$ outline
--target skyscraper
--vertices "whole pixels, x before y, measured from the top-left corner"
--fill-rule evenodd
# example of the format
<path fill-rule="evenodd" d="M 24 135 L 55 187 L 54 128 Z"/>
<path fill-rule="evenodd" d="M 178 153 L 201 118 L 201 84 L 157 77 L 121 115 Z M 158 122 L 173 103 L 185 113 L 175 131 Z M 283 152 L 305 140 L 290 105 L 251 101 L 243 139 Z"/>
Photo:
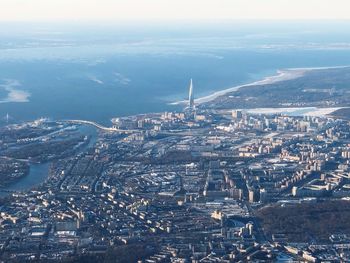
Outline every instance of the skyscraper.
<path fill-rule="evenodd" d="M 191 109 L 194 109 L 195 106 L 194 103 L 193 86 L 193 83 L 191 78 L 190 82 L 189 93 L 189 103 L 188 107 Z"/>

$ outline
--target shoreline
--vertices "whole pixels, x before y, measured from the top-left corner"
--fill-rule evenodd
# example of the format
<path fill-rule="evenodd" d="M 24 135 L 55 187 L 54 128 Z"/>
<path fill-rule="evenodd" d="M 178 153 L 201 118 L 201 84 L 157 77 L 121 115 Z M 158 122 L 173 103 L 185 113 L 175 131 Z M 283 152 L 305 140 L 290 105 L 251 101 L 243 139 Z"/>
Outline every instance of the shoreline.
<path fill-rule="evenodd" d="M 280 69 L 276 70 L 276 74 L 271 76 L 264 77 L 263 79 L 249 83 L 240 85 L 225 89 L 217 91 L 211 94 L 195 99 L 195 103 L 198 105 L 208 102 L 212 101 L 219 97 L 238 90 L 245 87 L 265 85 L 273 84 L 279 82 L 295 79 L 299 78 L 305 75 L 306 72 L 317 70 L 321 70 L 341 68 L 346 68 L 350 66 L 332 66 L 330 67 L 320 67 L 298 68 L 294 68 Z M 186 104 L 188 100 L 178 101 L 170 103 L 168 104 L 172 105 L 177 105 Z"/>
<path fill-rule="evenodd" d="M 343 109 L 348 107 L 323 107 L 325 108 L 317 107 L 277 107 L 275 108 L 261 108 L 241 109 L 241 110 L 251 114 L 267 114 L 265 115 L 274 114 L 284 114 L 288 116 L 302 116 L 319 117 L 323 117 L 328 116 L 337 111 L 338 110 Z"/>

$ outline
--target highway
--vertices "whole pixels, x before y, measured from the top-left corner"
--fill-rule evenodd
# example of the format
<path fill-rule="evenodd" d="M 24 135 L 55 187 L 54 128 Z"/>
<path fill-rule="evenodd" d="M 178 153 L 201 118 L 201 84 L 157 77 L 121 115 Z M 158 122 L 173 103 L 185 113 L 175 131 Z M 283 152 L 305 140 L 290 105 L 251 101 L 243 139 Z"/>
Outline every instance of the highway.
<path fill-rule="evenodd" d="M 139 130 L 127 130 L 119 129 L 112 127 L 106 127 L 101 125 L 97 123 L 92 121 L 82 120 L 62 120 L 59 122 L 63 122 L 77 124 L 81 124 L 90 125 L 95 127 L 101 130 L 111 132 L 129 133 L 139 132 Z"/>
<path fill-rule="evenodd" d="M 93 121 L 84 120 L 80 120 L 76 119 L 77 120 L 61 120 L 57 122 L 68 123 L 77 124 L 90 125 L 95 127 L 101 130 L 109 132 L 116 132 L 128 134 L 133 133 L 138 133 L 142 132 L 142 130 L 130 129 L 124 130 L 126 129 L 120 129 L 112 127 L 106 127 L 97 123 Z M 162 135 L 175 136 L 191 136 L 200 134 L 207 130 L 206 127 L 205 129 L 201 129 L 186 131 L 180 131 L 182 130 L 176 131 L 166 131 L 168 130 L 162 131 L 157 132 Z"/>

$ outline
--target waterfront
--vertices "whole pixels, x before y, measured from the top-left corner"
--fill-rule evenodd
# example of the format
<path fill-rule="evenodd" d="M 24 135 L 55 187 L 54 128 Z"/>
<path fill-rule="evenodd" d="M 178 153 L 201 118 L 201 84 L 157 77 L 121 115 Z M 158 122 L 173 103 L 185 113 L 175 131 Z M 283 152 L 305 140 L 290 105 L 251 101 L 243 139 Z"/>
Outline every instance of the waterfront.
<path fill-rule="evenodd" d="M 5 262 L 166 263 L 307 262 L 350 262 L 350 29 L 350 2 L 343 0 L 302 1 L 254 0 L 167 0 L 130 1 L 114 0 L 36 0 L 26 1 L 0 0 L 0 263 Z"/>
<path fill-rule="evenodd" d="M 50 166 L 52 162 L 50 160 L 49 162 L 39 163 L 31 163 L 29 173 L 25 176 L 19 179 L 15 182 L 8 185 L 6 187 L 0 188 L 0 197 L 9 195 L 11 193 L 17 191 L 26 191 L 34 188 L 38 186 L 44 182 L 48 178 Z M 78 151 L 82 152 L 89 148 L 93 147 L 96 142 L 98 134 L 97 135 L 97 130 L 95 127 L 82 125 L 79 129 L 81 133 L 89 137 L 89 143 Z"/>
<path fill-rule="evenodd" d="M 41 117 L 49 117 L 55 120 L 66 119 L 79 119 L 95 121 L 109 127 L 111 118 L 144 113 L 181 110 L 182 106 L 171 105 L 171 102 L 187 99 L 187 88 L 191 77 L 194 82 L 194 94 L 196 99 L 209 96 L 214 93 L 219 94 L 232 87 L 248 84 L 273 76 L 279 69 L 294 68 L 340 66 L 348 65 L 350 59 L 350 51 L 347 46 L 338 45 L 334 49 L 335 41 L 347 40 L 347 36 L 338 37 L 337 32 L 320 30 L 318 25 L 306 25 L 316 32 L 305 41 L 302 34 L 296 34 L 294 39 L 285 46 L 284 32 L 280 32 L 279 29 L 267 24 L 258 30 L 254 27 L 227 25 L 216 28 L 204 28 L 193 25 L 176 25 L 174 34 L 147 25 L 145 30 L 138 29 L 130 35 L 127 27 L 92 28 L 88 27 L 54 28 L 50 31 L 41 30 L 39 36 L 37 32 L 41 25 L 34 26 L 25 32 L 4 33 L 0 43 L 0 122 L 4 122 L 4 118 L 8 112 L 11 122 L 29 121 Z M 318 49 L 310 49 L 308 41 L 312 41 Z M 268 34 L 260 36 L 261 30 Z M 330 34 L 334 37 L 323 40 Z M 296 33 L 290 27 L 291 35 Z M 0 34 L 2 29 L 5 25 L 0 25 Z"/>
<path fill-rule="evenodd" d="M 301 213 L 310 227 L 313 241 L 330 251 L 337 236 L 333 234 L 349 216 L 348 201 L 338 200 L 349 195 L 348 161 L 350 154 L 348 145 L 349 135 L 349 126 L 347 121 L 325 117 L 305 118 L 301 116 L 287 116 L 264 114 L 252 114 L 239 111 L 214 111 L 197 108 L 195 116 L 191 115 L 191 107 L 186 114 L 173 112 L 133 116 L 114 120 L 114 125 L 128 133 L 111 132 L 101 129 L 98 135 L 98 142 L 76 139 L 78 130 L 73 122 L 55 122 L 43 120 L 10 127 L 8 134 L 4 129 L 2 134 L 6 145 L 27 155 L 27 159 L 46 160 L 47 156 L 56 157 L 50 168 L 50 178 L 37 187 L 37 191 L 24 191 L 3 201 L 2 212 L 4 228 L 1 235 L 2 240 L 6 240 L 4 257 L 27 258 L 38 251 L 43 257 L 59 261 L 66 257 L 96 256 L 96 248 L 103 253 L 123 240 L 136 242 L 155 247 L 153 254 L 160 258 L 179 259 L 172 251 L 183 248 L 181 257 L 191 258 L 195 252 L 187 248 L 198 244 L 205 248 L 208 236 L 214 246 L 203 257 L 216 250 L 223 241 L 233 245 L 223 247 L 215 262 L 221 262 L 230 255 L 248 262 L 259 253 L 267 259 L 278 259 L 286 253 L 284 243 L 275 240 L 276 233 L 293 242 L 309 242 L 310 236 L 301 230 L 304 224 L 288 220 Z M 35 180 L 45 180 L 45 164 L 42 171 L 37 165 L 32 166 L 30 176 L 19 184 L 30 188 L 27 183 L 33 174 Z M 72 139 L 75 143 L 72 148 L 78 149 L 79 145 L 92 148 L 69 154 L 64 149 Z M 337 215 L 334 219 L 336 223 L 326 232 L 318 230 L 325 224 L 333 212 Z M 285 219 L 294 231 L 286 231 L 284 226 L 274 222 L 275 218 L 280 222 Z M 90 121 L 91 126 L 81 127 L 80 132 L 85 134 L 96 129 Z M 321 218 L 305 216 L 309 211 L 328 215 Z M 28 146 L 18 136 L 30 144 L 30 149 L 39 148 L 39 157 L 35 151 L 28 151 Z M 251 247 L 249 251 L 236 249 L 235 244 Z M 318 109 L 309 107 L 296 109 L 299 113 Z M 79 246 L 88 236 L 90 241 L 83 247 Z M 308 251 L 313 249 L 304 244 L 303 251 Z M 308 256 L 316 257 L 319 253 L 309 252 Z M 300 254 L 290 255 L 293 260 L 299 258 Z M 12 151 L 7 151 L 6 157 L 14 156 Z M 347 234 L 350 226 L 342 224 Z M 337 258 L 347 257 L 337 251 Z M 43 239 L 48 246 L 39 247 Z M 53 146 L 54 152 L 42 145 Z M 67 246 L 65 242 L 68 237 L 71 243 Z M 276 249 L 271 242 L 280 244 Z M 72 243 L 78 252 L 72 251 Z M 33 244 L 38 248 L 33 253 Z M 344 244 L 349 243 L 345 235 Z M 135 241 L 134 231 L 138 233 Z M 336 208 L 345 207 L 344 211 Z M 67 143 L 54 144 L 63 141 Z"/>
<path fill-rule="evenodd" d="M 41 164 L 31 164 L 29 173 L 25 176 L 17 181 L 1 189 L 0 190 L 0 197 L 9 195 L 11 192 L 24 191 L 31 189 L 39 185 L 45 181 L 48 175 L 50 163 L 45 163 Z"/>
<path fill-rule="evenodd" d="M 278 114 L 283 114 L 287 116 L 310 116 L 325 117 L 342 108 L 340 107 L 327 107 L 323 108 L 313 107 L 299 107 L 281 108 L 275 107 L 277 108 L 263 108 L 245 109 L 246 112 L 253 114 L 271 114 L 269 115 Z"/>

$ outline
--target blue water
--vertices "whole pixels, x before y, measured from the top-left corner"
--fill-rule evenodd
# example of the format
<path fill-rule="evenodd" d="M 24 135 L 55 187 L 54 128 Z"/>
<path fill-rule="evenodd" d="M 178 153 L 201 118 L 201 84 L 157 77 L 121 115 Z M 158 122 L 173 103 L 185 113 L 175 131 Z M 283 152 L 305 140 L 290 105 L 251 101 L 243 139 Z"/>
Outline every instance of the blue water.
<path fill-rule="evenodd" d="M 44 181 L 45 181 L 48 175 L 49 167 L 50 163 L 46 163 L 42 164 L 33 164 L 30 166 L 30 170 L 28 175 L 22 178 L 14 183 L 9 185 L 5 187 L 6 190 L 11 191 L 22 191 L 33 188 L 33 187 L 37 186 Z M 9 193 L 4 192 L 0 192 L 0 196 L 4 196 L 8 194 Z"/>
<path fill-rule="evenodd" d="M 30 169 L 28 175 L 11 184 L 4 187 L 5 188 L 0 188 L 0 197 L 8 196 L 11 192 L 18 191 L 24 191 L 34 189 L 44 182 L 48 178 L 51 161 L 50 162 L 34 164 L 30 164 Z M 98 133 L 95 127 L 87 126 L 79 126 L 79 132 L 84 135 L 89 136 L 89 143 L 85 146 L 78 150 L 78 153 L 83 152 L 92 147 L 96 142 Z"/>
<path fill-rule="evenodd" d="M 168 103 L 186 98 L 190 78 L 194 79 L 194 90 L 197 97 L 207 95 L 215 91 L 257 80 L 275 73 L 277 69 L 293 67 L 312 67 L 350 65 L 350 34 L 347 22 L 328 23 L 322 22 L 304 23 L 300 22 L 272 23 L 239 22 L 234 23 L 199 24 L 143 25 L 142 30 L 139 25 L 86 25 L 0 24 L 0 86 L 0 101 L 6 100 L 9 92 L 4 86 L 8 80 L 20 83 L 13 89 L 30 94 L 27 102 L 0 102 L 0 120 L 8 113 L 14 121 L 29 120 L 41 117 L 50 117 L 56 119 L 85 119 L 97 121 L 108 125 L 112 117 L 141 113 L 179 109 Z"/>
<path fill-rule="evenodd" d="M 109 126 L 111 117 L 124 116 L 134 114 L 179 109 L 179 106 L 172 106 L 168 103 L 187 98 L 189 79 L 193 77 L 195 97 L 205 96 L 215 91 L 250 82 L 275 74 L 277 69 L 293 67 L 320 67 L 350 65 L 350 22 L 282 22 L 241 21 L 204 24 L 181 23 L 161 25 L 149 24 L 98 25 L 60 24 L 36 24 L 0 23 L 0 125 L 5 124 L 4 117 L 8 113 L 12 122 L 31 120 L 41 117 L 50 117 L 54 119 L 82 119 L 93 120 Z M 47 178 L 49 164 L 31 165 L 30 175 L 5 188 L 9 190 L 24 190 L 37 186 Z M 95 142 L 95 135 L 89 146 Z M 27 102 L 14 102 L 20 100 Z M 85 130 L 88 134 L 92 131 Z"/>

